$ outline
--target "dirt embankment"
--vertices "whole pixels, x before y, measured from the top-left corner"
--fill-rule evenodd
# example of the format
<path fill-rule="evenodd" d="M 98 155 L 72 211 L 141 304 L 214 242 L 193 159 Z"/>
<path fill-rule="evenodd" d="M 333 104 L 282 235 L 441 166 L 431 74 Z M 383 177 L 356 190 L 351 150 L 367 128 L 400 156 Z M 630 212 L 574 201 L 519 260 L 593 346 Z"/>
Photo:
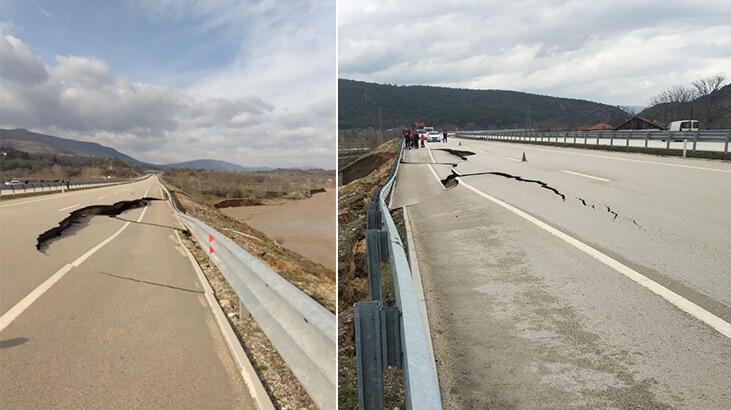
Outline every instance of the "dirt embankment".
<path fill-rule="evenodd" d="M 243 222 L 224 214 L 219 210 L 211 206 L 195 202 L 189 196 L 170 184 L 166 184 L 181 208 L 187 213 L 197 218 L 225 234 L 253 255 L 259 258 L 288 281 L 316 300 L 330 311 L 335 312 L 335 278 L 332 271 L 318 263 L 312 261 L 295 252 L 283 247 L 263 233 Z"/>
<path fill-rule="evenodd" d="M 336 242 L 337 230 L 335 217 L 336 209 L 335 190 L 327 191 L 320 192 L 306 199 L 286 202 L 280 205 L 272 205 L 229 207 L 221 210 L 224 214 L 246 223 L 270 237 L 282 246 L 298 253 L 305 257 L 323 265 L 334 272 L 336 268 Z"/>
<path fill-rule="evenodd" d="M 338 231 L 338 255 L 339 259 L 338 274 L 338 300 L 339 398 L 339 409 L 354 409 L 358 408 L 357 387 L 357 377 L 354 327 L 353 304 L 358 301 L 366 300 L 368 296 L 368 289 L 365 259 L 365 235 L 368 205 L 373 194 L 382 186 L 389 174 L 398 146 L 399 140 L 392 140 L 342 170 L 345 174 L 357 177 L 350 180 L 339 188 Z M 403 393 L 389 387 L 387 371 L 386 390 L 386 408 L 394 408 L 402 403 Z"/>

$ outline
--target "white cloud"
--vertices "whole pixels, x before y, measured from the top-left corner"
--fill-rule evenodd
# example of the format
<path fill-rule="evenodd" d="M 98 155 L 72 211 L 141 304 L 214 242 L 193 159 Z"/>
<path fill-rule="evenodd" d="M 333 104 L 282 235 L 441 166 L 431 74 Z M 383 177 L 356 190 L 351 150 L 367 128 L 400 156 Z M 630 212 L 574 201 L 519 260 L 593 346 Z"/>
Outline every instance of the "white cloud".
<path fill-rule="evenodd" d="M 695 1 L 633 1 L 521 0 L 506 2 L 476 0 L 403 2 L 380 0 L 365 2 L 346 0 L 339 3 L 339 77 L 387 83 L 440 85 L 458 87 L 507 89 L 586 99 L 614 104 L 644 105 L 653 94 L 674 83 L 686 84 L 698 77 L 721 71 L 731 72 L 731 3 L 724 1 L 708 1 L 701 4 Z"/>
<path fill-rule="evenodd" d="M 23 127 L 50 134 L 95 141 L 112 146 L 141 160 L 161 163 L 201 158 L 214 158 L 251 166 L 317 166 L 331 168 L 335 166 L 335 97 L 334 2 L 299 2 L 287 6 L 275 1 L 242 2 L 146 1 L 137 5 L 151 15 L 169 18 L 194 17 L 201 36 L 214 29 L 227 28 L 228 35 L 240 41 L 238 56 L 230 65 L 206 72 L 186 89 L 131 81 L 113 71 L 105 61 L 89 56 L 57 56 L 52 63 L 45 63 L 24 43 L 6 32 L 11 25 L 0 26 L 0 58 L 3 62 L 0 72 L 0 127 Z M 13 63 L 11 69 L 6 69 L 6 60 Z"/>

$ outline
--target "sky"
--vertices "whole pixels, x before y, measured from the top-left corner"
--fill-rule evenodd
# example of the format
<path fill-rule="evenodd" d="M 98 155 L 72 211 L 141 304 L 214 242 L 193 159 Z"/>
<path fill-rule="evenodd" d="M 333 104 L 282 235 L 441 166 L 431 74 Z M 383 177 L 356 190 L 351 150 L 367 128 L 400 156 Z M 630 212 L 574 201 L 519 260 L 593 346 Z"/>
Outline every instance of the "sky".
<path fill-rule="evenodd" d="M 390 84 L 413 85 L 419 84 L 478 89 L 507 89 L 555 96 L 576 98 L 623 106 L 646 106 L 651 98 L 673 84 L 688 85 L 695 79 L 721 72 L 731 76 L 731 0 L 686 1 L 682 0 L 603 1 L 525 0 L 500 1 L 480 0 L 429 1 L 371 0 L 367 1 L 341 0 L 338 4 L 339 38 L 339 77 Z"/>
<path fill-rule="evenodd" d="M 102 143 L 145 162 L 166 163 L 205 158 L 223 160 L 247 166 L 335 168 L 336 45 L 335 0 L 220 0 L 208 1 L 186 0 L 53 1 L 31 0 L 0 0 L 0 127 L 28 129 L 57 136 Z"/>

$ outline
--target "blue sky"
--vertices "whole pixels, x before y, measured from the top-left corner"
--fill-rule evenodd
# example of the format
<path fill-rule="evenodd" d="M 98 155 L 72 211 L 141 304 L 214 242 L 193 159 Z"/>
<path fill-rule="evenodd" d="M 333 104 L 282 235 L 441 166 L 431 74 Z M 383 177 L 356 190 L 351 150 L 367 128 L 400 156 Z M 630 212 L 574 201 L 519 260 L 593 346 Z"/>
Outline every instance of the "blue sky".
<path fill-rule="evenodd" d="M 330 168 L 335 167 L 335 1 L 242 1 L 226 0 L 199 2 L 194 0 L 54 1 L 0 0 L 1 58 L 13 65 L 1 70 L 0 91 L 5 101 L 0 110 L 0 124 L 4 127 L 23 127 L 56 135 L 98 141 L 146 161 L 167 162 L 209 157 L 252 166 L 314 166 Z M 38 73 L 31 82 L 25 73 Z"/>
<path fill-rule="evenodd" d="M 179 16 L 141 9 L 133 3 L 122 1 L 3 1 L 2 20 L 13 24 L 14 33 L 33 48 L 34 52 L 46 61 L 52 61 L 56 55 L 92 56 L 105 61 L 113 68 L 113 72 L 123 73 L 133 81 L 170 83 L 170 85 L 185 86 L 195 81 L 195 74 L 227 65 L 236 59 L 239 45 L 244 39 L 236 36 L 225 26 L 213 27 L 202 34 L 201 25 L 205 24 L 202 18 L 185 14 Z M 240 31 L 238 35 L 246 35 L 246 31 Z"/>

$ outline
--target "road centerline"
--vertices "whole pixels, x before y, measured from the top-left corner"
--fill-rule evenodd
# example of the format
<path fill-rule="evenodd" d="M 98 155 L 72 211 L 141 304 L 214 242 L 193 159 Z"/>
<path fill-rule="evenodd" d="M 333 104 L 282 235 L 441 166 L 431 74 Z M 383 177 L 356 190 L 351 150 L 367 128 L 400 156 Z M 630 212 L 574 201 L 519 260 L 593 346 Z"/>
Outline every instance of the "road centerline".
<path fill-rule="evenodd" d="M 62 211 L 66 210 L 80 206 L 80 204 L 75 204 L 73 205 L 59 209 L 58 211 Z"/>
<path fill-rule="evenodd" d="M 564 169 L 562 172 L 579 176 L 583 177 L 602 181 L 607 182 L 611 182 L 611 180 L 604 178 L 594 176 Z"/>

